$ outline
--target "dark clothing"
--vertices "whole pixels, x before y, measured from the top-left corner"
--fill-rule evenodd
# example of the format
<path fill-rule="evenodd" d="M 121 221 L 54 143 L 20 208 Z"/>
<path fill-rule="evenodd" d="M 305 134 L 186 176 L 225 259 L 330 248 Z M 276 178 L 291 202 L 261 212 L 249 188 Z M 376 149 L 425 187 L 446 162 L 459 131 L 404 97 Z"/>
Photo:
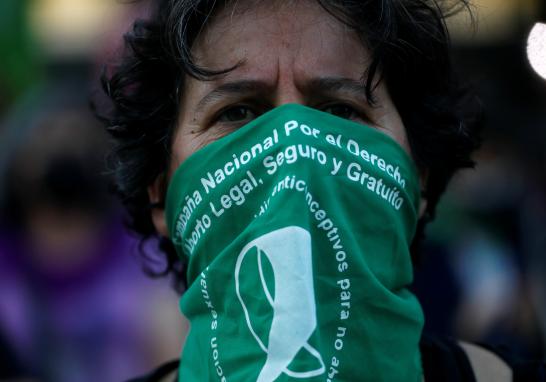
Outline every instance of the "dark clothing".
<path fill-rule="evenodd" d="M 456 340 L 445 338 L 441 338 L 425 335 L 423 335 L 420 344 L 425 382 L 477 382 L 470 362 L 466 353 Z M 518 360 L 508 355 L 509 353 L 485 347 L 499 356 L 512 369 L 514 382 L 546 382 L 546 362 L 531 362 Z M 163 365 L 146 376 L 128 381 L 131 382 L 150 382 L 159 381 L 177 369 L 179 361 L 175 360 Z M 174 381 L 177 381 L 176 376 Z"/>
<path fill-rule="evenodd" d="M 476 382 L 470 362 L 466 354 L 456 341 L 448 339 L 441 339 L 424 335 L 421 339 L 420 347 L 425 381 L 463 382 Z"/>
<path fill-rule="evenodd" d="M 466 353 L 455 340 L 447 338 L 432 337 L 425 334 L 422 337 L 420 345 L 425 381 L 462 382 L 477 382 L 470 362 Z M 511 356 L 508 352 L 480 345 L 500 357 L 512 370 L 514 382 L 546 382 L 546 362 L 542 362 L 536 361 L 532 362 L 519 360 L 515 357 Z"/>
<path fill-rule="evenodd" d="M 177 369 L 179 364 L 179 360 L 173 360 L 162 365 L 148 374 L 144 376 L 129 380 L 128 382 L 155 382 L 160 381 L 167 376 L 172 373 Z M 173 377 L 173 382 L 178 382 L 178 376 Z"/>

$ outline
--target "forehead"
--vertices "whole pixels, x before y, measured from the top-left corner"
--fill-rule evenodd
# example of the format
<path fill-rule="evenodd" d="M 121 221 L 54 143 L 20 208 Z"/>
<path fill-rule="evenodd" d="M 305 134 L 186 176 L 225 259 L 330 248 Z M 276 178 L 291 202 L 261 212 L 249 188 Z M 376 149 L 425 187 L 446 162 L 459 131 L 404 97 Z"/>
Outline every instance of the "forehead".
<path fill-rule="evenodd" d="M 233 0 L 224 8 L 214 13 L 192 46 L 192 55 L 196 64 L 210 70 L 224 70 L 236 67 L 224 75 L 214 76 L 208 80 L 199 80 L 193 77 L 187 77 L 183 89 L 175 138 L 173 142 L 174 164 L 181 163 L 189 154 L 224 134 L 206 126 L 221 113 L 234 105 L 255 106 L 259 105 L 262 112 L 286 103 L 297 103 L 320 109 L 327 104 L 344 103 L 361 110 L 366 117 L 409 151 L 404 126 L 383 82 L 378 80 L 373 89 L 374 103 L 370 104 L 363 86 L 365 82 L 364 75 L 371 61 L 371 55 L 359 35 L 325 10 L 314 0 Z"/>
<path fill-rule="evenodd" d="M 369 61 L 368 52 L 355 32 L 328 13 L 315 0 L 283 1 L 243 1 L 233 2 L 217 13 L 209 23 L 193 45 L 192 52 L 197 63 L 211 69 L 224 69 L 239 64 L 228 76 L 238 76 L 266 78 L 272 81 L 278 81 L 280 76 L 290 77 L 296 80 L 304 80 L 310 76 L 361 78 Z"/>

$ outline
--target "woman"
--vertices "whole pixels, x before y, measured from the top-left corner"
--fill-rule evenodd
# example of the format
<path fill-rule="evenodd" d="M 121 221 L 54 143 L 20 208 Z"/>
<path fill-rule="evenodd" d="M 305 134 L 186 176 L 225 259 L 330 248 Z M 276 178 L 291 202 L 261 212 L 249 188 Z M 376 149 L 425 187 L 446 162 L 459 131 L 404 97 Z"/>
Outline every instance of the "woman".
<path fill-rule="evenodd" d="M 410 248 L 414 257 L 426 223 L 432 219 L 437 202 L 455 171 L 472 166 L 471 153 L 478 147 L 479 103 L 457 80 L 450 65 L 448 35 L 443 21 L 446 14 L 468 5 L 463 0 L 447 11 L 439 1 L 416 0 L 400 1 L 180 1 L 161 1 L 151 21 L 137 22 L 125 41 L 130 49 L 122 65 L 104 79 L 104 88 L 113 103 L 113 111 L 103 117 L 118 143 L 114 164 L 119 191 L 131 215 L 131 227 L 145 237 L 160 235 L 170 268 L 186 287 L 180 306 L 192 324 L 177 372 L 181 381 L 228 380 L 326 380 L 330 381 L 385 380 L 471 380 L 483 374 L 497 381 L 508 380 L 513 370 L 491 351 L 452 342 L 421 339 L 423 316 L 417 300 L 407 289 L 413 278 Z"/>

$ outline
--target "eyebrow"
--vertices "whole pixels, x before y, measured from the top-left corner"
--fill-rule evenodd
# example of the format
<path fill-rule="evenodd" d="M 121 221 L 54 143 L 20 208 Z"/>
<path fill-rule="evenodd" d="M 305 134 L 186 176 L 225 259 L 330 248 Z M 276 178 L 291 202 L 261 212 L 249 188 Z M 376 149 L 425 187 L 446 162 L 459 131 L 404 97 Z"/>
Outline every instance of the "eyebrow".
<path fill-rule="evenodd" d="M 311 93 L 337 93 L 339 92 L 352 94 L 361 97 L 365 100 L 367 100 L 367 87 L 363 81 L 358 81 L 353 79 L 341 77 L 321 77 L 312 79 L 305 86 L 306 90 Z"/>
<path fill-rule="evenodd" d="M 311 79 L 304 84 L 303 89 L 309 94 L 318 94 L 347 93 L 358 97 L 369 103 L 367 95 L 367 87 L 364 82 L 348 78 L 340 77 L 320 77 Z M 228 96 L 237 96 L 253 94 L 272 94 L 274 87 L 260 80 L 241 80 L 223 84 L 214 89 L 203 97 L 198 103 L 196 107 L 196 111 L 201 111 L 209 104 Z"/>
<path fill-rule="evenodd" d="M 196 107 L 196 111 L 200 111 L 207 106 L 207 105 L 227 96 L 237 96 L 251 94 L 257 94 L 271 92 L 272 90 L 271 86 L 259 80 L 241 80 L 239 81 L 231 82 L 223 84 L 214 89 L 202 98 L 198 103 Z"/>

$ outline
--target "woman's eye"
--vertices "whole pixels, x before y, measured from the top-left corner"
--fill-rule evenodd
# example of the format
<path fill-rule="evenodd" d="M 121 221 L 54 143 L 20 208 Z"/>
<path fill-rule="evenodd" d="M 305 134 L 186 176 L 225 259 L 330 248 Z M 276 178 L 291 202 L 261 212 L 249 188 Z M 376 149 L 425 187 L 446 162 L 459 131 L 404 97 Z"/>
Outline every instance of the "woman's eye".
<path fill-rule="evenodd" d="M 217 119 L 218 122 L 229 123 L 244 123 L 249 122 L 257 117 L 256 113 L 255 113 L 249 108 L 245 106 L 236 106 L 225 110 L 221 113 Z"/>
<path fill-rule="evenodd" d="M 332 105 L 326 107 L 322 109 L 324 112 L 329 113 L 338 117 L 346 119 L 352 120 L 360 118 L 359 113 L 352 107 L 348 105 L 342 104 Z"/>

